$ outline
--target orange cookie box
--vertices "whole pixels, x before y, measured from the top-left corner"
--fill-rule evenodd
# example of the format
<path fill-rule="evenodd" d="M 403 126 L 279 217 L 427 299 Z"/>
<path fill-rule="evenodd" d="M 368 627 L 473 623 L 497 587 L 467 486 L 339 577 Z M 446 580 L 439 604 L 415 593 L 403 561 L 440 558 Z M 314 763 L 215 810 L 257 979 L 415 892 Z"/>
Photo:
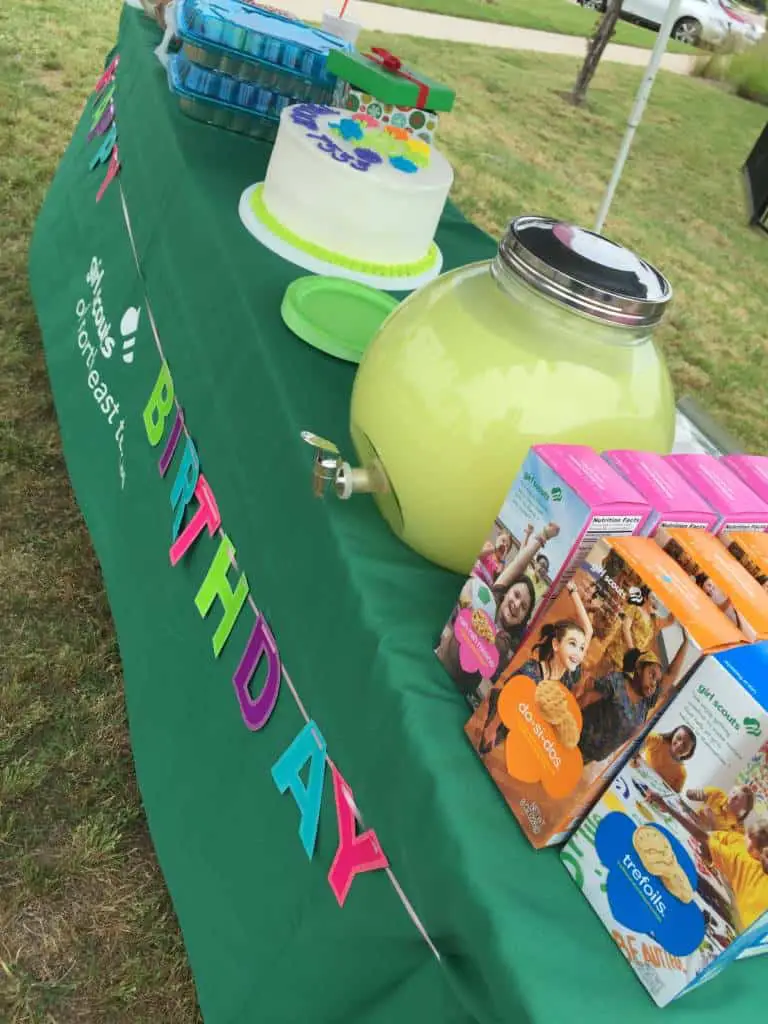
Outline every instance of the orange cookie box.
<path fill-rule="evenodd" d="M 571 834 L 704 656 L 746 642 L 743 634 L 651 537 L 599 540 L 581 564 L 569 586 L 558 595 L 464 729 L 468 737 L 533 846 L 540 848 L 562 842 Z M 539 683 L 546 681 L 551 682 L 539 692 Z"/>
<path fill-rule="evenodd" d="M 764 590 L 768 587 L 768 534 L 764 533 L 738 532 L 724 532 L 719 535 L 719 539 L 726 545 L 730 553 L 757 581 Z"/>
<path fill-rule="evenodd" d="M 723 541 L 735 535 L 729 534 L 718 537 L 695 530 L 675 528 L 661 529 L 656 534 L 656 542 L 675 560 L 718 607 L 731 619 L 750 642 L 768 638 L 768 594 L 748 570 L 728 552 Z M 747 533 L 741 536 L 743 545 L 751 535 Z M 756 538 L 766 538 L 766 534 L 755 533 Z"/>

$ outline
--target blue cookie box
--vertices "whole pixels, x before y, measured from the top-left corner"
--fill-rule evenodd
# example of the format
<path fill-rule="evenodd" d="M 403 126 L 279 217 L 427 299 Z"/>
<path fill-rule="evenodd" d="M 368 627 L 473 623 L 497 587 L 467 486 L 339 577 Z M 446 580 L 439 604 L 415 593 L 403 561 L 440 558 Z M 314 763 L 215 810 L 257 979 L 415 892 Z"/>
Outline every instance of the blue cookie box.
<path fill-rule="evenodd" d="M 221 59 L 262 63 L 292 72 L 326 89 L 335 89 L 337 78 L 325 70 L 328 53 L 335 49 L 351 52 L 352 46 L 344 40 L 297 21 L 232 0 L 181 0 L 178 16 L 178 34 L 184 44 L 190 44 L 221 55 Z"/>
<path fill-rule="evenodd" d="M 286 96 L 197 65 L 189 61 L 180 53 L 171 57 L 168 64 L 168 78 L 170 90 L 179 98 L 181 110 L 196 119 L 217 126 L 270 141 L 275 137 L 282 109 L 292 101 Z"/>

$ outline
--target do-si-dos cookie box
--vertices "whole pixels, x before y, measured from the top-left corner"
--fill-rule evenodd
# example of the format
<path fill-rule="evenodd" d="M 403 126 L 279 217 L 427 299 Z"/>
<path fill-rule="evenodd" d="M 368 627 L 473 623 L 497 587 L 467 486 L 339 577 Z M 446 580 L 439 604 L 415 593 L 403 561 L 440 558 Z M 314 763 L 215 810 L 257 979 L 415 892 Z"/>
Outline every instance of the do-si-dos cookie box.
<path fill-rule="evenodd" d="M 761 642 L 714 655 L 697 663 L 680 695 L 659 720 L 641 748 L 619 774 L 563 850 L 562 861 L 657 1004 L 662 1006 L 712 978 L 734 960 L 768 951 L 768 644 Z M 767 970 L 764 964 L 744 969 Z"/>
<path fill-rule="evenodd" d="M 746 643 L 744 635 L 652 538 L 639 536 L 598 540 L 563 590 L 547 607 L 464 729 L 531 843 L 538 848 L 555 844 L 569 836 L 683 684 L 692 666 L 707 654 Z"/>

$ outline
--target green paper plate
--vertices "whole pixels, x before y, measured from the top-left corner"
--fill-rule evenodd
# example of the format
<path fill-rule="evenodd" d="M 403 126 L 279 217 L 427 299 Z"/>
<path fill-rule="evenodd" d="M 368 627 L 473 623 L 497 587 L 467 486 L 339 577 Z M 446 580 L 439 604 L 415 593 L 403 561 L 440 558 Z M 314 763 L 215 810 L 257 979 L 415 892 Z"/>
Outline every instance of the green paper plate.
<path fill-rule="evenodd" d="M 343 278 L 320 276 L 309 276 L 297 279 L 286 289 L 281 308 L 281 315 L 288 328 L 305 342 L 326 353 L 344 360 L 357 363 L 385 319 L 399 304 L 395 298 L 374 288 Z"/>

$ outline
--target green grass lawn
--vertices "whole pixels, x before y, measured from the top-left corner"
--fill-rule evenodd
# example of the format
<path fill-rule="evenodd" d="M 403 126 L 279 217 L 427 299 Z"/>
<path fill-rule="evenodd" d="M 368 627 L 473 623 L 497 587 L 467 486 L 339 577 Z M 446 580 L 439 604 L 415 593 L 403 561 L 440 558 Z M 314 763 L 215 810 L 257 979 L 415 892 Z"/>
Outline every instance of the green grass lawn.
<path fill-rule="evenodd" d="M 198 1019 L 194 991 L 175 919 L 153 855 L 134 778 L 123 703 L 119 655 L 99 572 L 69 486 L 26 278 L 27 243 L 43 194 L 115 33 L 120 0 L 28 0 L 0 6 L 0 364 L 0 613 L 3 641 L 0 662 L 0 1020 L 5 1024 L 193 1024 Z M 765 408 L 768 240 L 746 230 L 739 167 L 764 124 L 765 111 L 702 82 L 661 73 L 607 226 L 611 234 L 663 268 L 677 289 L 674 306 L 659 335 L 680 392 L 692 392 L 721 422 L 758 450 L 768 450 Z M 450 77 L 460 99 L 440 127 L 441 144 L 457 167 L 454 197 L 468 215 L 497 236 L 508 218 L 526 210 L 592 224 L 641 71 L 609 64 L 599 69 L 586 110 L 574 110 L 557 95 L 572 86 L 578 61 L 396 38 L 397 51 L 437 78 Z"/>
<path fill-rule="evenodd" d="M 69 487 L 26 277 L 27 246 L 36 212 L 83 103 L 114 40 L 120 0 L 25 0 L 0 4 L 0 460 L 0 968 L 0 1022 L 10 1024 L 192 1024 L 198 1020 L 194 990 L 172 908 L 154 858 L 136 786 L 126 726 L 119 655 L 98 567 Z"/>
<path fill-rule="evenodd" d="M 387 5 L 485 21 L 569 35 L 586 37 L 590 35 L 600 15 L 567 0 L 373 0 Z M 653 31 L 624 22 L 619 22 L 612 42 L 646 48 L 652 48 L 657 38 Z M 693 53 L 694 49 L 671 40 L 668 45 L 668 52 Z"/>

